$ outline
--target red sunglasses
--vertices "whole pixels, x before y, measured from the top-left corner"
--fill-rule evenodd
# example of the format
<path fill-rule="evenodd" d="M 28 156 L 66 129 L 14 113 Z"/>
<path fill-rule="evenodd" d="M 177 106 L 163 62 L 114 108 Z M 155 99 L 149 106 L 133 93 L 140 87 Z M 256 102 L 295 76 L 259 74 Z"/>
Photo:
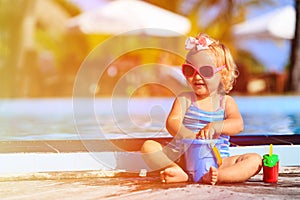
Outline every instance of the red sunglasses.
<path fill-rule="evenodd" d="M 212 66 L 201 66 L 197 68 L 192 65 L 188 63 L 184 63 L 183 65 L 182 63 L 182 71 L 183 75 L 187 77 L 188 78 L 192 77 L 197 73 L 201 76 L 205 78 L 211 78 L 219 71 L 223 69 L 226 65 L 224 65 L 220 67 L 216 68 Z"/>

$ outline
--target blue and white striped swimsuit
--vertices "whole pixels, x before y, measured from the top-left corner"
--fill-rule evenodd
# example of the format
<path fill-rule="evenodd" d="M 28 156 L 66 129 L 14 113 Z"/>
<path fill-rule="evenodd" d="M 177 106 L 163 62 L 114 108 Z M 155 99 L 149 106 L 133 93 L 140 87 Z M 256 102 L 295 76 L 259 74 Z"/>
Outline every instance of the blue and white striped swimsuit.
<path fill-rule="evenodd" d="M 211 122 L 220 121 L 224 120 L 225 116 L 225 112 L 223 108 L 222 109 L 222 104 L 223 98 L 220 99 L 220 108 L 215 111 L 205 111 L 197 107 L 192 97 L 192 102 L 185 114 L 183 121 L 183 125 L 187 128 L 196 133 L 198 132 L 209 123 Z M 219 150 L 221 155 L 221 157 L 227 157 L 230 155 L 229 152 L 229 147 L 230 143 L 229 141 L 230 137 L 227 135 L 221 134 L 219 139 L 222 139 L 223 143 L 219 146 Z"/>

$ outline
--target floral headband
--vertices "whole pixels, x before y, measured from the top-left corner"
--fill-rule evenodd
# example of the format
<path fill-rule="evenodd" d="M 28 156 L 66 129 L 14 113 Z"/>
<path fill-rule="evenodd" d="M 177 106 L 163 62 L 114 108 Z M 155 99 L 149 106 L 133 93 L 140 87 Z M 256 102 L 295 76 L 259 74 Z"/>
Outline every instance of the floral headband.
<path fill-rule="evenodd" d="M 209 49 L 209 46 L 214 42 L 208 38 L 204 36 L 200 36 L 199 38 L 195 38 L 190 36 L 190 38 L 189 36 L 185 42 L 185 48 L 188 50 L 190 50 L 196 47 L 196 48 L 199 52 L 201 50 Z"/>

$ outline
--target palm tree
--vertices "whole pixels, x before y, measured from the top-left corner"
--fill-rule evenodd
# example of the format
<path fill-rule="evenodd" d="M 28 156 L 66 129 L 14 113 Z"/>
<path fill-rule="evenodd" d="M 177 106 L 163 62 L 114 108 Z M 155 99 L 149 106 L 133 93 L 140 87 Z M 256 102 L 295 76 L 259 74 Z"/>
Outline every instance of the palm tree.
<path fill-rule="evenodd" d="M 289 70 L 288 89 L 289 91 L 293 91 L 300 92 L 300 36 L 299 38 L 300 30 L 300 1 L 298 0 L 295 1 L 296 5 L 295 7 L 296 9 L 296 17 L 295 32 L 295 36 L 293 40 L 292 41 L 291 58 L 291 62 Z"/>
<path fill-rule="evenodd" d="M 273 0 L 246 0 L 242 1 L 230 0 L 197 0 L 199 1 L 191 0 L 174 0 L 171 7 L 163 3 L 168 1 L 150 0 L 146 0 L 149 2 L 186 16 L 192 21 L 192 29 L 190 33 L 192 35 L 196 35 L 200 32 L 204 32 L 226 44 L 226 45 L 231 51 L 231 52 L 236 59 L 237 63 L 240 67 L 240 79 L 244 81 L 237 81 L 238 84 L 244 86 L 236 86 L 237 90 L 243 92 L 246 84 L 245 81 L 249 73 L 252 74 L 260 73 L 264 71 L 264 66 L 257 60 L 255 58 L 250 51 L 238 49 L 239 38 L 235 37 L 232 33 L 233 25 L 245 21 L 248 7 L 260 7 L 272 5 L 275 5 Z M 178 7 L 177 10 L 174 10 L 174 5 Z"/>
<path fill-rule="evenodd" d="M 202 0 L 199 1 L 185 0 L 185 3 L 193 3 L 190 7 L 191 9 L 186 11 L 186 15 L 192 20 L 193 27 L 192 34 L 194 35 L 200 32 L 205 32 L 213 37 L 223 42 L 231 51 L 236 62 L 239 67 L 240 74 L 239 79 L 235 88 L 235 92 L 246 92 L 247 80 L 251 74 L 258 74 L 264 72 L 264 66 L 253 56 L 251 52 L 243 49 L 239 49 L 238 43 L 240 42 L 239 38 L 234 35 L 232 29 L 234 25 L 242 22 L 246 20 L 247 8 L 250 7 L 260 7 L 272 5 L 275 5 L 273 1 L 269 0 L 264 1 L 258 0 L 247 0 L 243 1 L 229 0 L 225 1 L 221 0 L 208 1 Z"/>
<path fill-rule="evenodd" d="M 11 97 L 15 95 L 14 93 L 16 86 L 16 74 L 17 70 L 20 66 L 20 60 L 24 41 L 23 38 L 23 25 L 27 15 L 32 11 L 33 7 L 33 1 L 20 1 L 16 0 L 12 1 L 6 0 L 0 0 L 0 24 L 1 28 L 0 33 L 0 41 L 1 45 L 0 50 L 0 59 L 1 63 L 0 70 L 0 86 L 1 96 L 6 97 Z"/>
<path fill-rule="evenodd" d="M 63 19 L 67 19 L 71 16 L 79 13 L 79 10 L 73 7 L 65 0 L 45 0 L 41 1 L 31 0 L 0 0 L 0 67 L 0 97 L 16 97 L 21 96 L 30 90 L 31 84 L 34 87 L 39 84 L 34 82 L 36 78 L 40 78 L 36 73 L 37 55 L 36 43 L 39 43 L 39 47 L 45 45 L 47 49 L 54 48 L 60 49 L 60 47 L 53 47 L 58 45 L 57 39 L 61 34 L 63 27 Z"/>

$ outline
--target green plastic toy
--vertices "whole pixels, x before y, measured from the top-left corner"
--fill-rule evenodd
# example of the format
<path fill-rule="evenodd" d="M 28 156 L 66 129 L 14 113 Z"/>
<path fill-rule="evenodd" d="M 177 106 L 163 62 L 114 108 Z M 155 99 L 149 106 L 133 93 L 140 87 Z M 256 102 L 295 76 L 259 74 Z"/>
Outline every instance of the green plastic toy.
<path fill-rule="evenodd" d="M 270 150 L 269 154 L 265 154 L 263 157 L 263 162 L 264 166 L 272 167 L 276 166 L 277 162 L 279 161 L 278 156 L 279 155 L 273 154 L 272 153 L 272 143 L 270 146 Z"/>

